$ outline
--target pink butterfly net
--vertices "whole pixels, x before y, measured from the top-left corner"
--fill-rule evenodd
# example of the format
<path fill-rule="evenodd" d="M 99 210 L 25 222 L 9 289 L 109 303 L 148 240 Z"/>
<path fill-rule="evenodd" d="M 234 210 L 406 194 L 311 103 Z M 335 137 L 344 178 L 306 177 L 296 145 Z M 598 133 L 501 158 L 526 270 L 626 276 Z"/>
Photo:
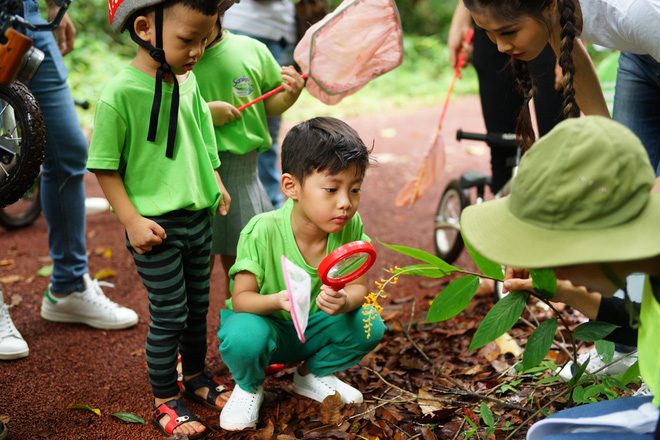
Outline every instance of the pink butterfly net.
<path fill-rule="evenodd" d="M 335 105 L 345 97 L 356 92 L 363 87 L 371 80 L 397 67 L 403 61 L 403 34 L 399 15 L 394 0 L 345 0 L 331 13 L 308 29 L 294 51 L 294 58 L 302 70 L 308 77 L 306 88 L 310 94 L 326 104 Z"/>

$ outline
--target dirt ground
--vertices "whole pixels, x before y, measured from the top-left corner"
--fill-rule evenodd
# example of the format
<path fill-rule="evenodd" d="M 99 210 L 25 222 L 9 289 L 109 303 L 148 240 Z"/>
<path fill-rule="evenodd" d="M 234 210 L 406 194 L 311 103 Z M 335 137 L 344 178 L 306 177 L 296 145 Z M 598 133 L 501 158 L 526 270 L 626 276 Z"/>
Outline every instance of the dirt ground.
<path fill-rule="evenodd" d="M 11 232 L 0 229 L 0 277 L 6 301 L 15 303 L 10 313 L 17 327 L 29 344 L 30 354 L 27 358 L 14 361 L 0 361 L 0 416 L 9 417 L 10 439 L 159 439 L 163 437 L 150 425 L 151 400 L 146 371 L 144 347 L 149 320 L 147 297 L 125 245 L 123 228 L 110 212 L 88 217 L 87 242 L 91 275 L 108 268 L 117 274 L 105 281 L 114 282 L 114 288 L 104 288 L 110 298 L 137 311 L 141 319 L 135 328 L 122 331 L 100 331 L 85 326 L 54 323 L 43 320 L 39 313 L 42 296 L 47 287 L 48 278 L 37 276 L 38 269 L 49 263 L 46 222 L 41 217 L 29 228 Z M 417 169 L 437 123 L 440 107 L 420 109 L 385 115 L 369 115 L 344 119 L 357 130 L 368 145 L 374 143 L 374 155 L 377 160 L 365 182 L 359 211 L 379 253 L 378 261 L 369 274 L 370 282 L 380 278 L 384 268 L 409 264 L 410 260 L 382 246 L 378 242 L 416 247 L 433 253 L 432 229 L 434 213 L 444 186 L 464 170 L 489 171 L 489 152 L 484 144 L 466 142 L 458 143 L 454 140 L 456 128 L 480 132 L 484 130 L 478 97 L 466 97 L 452 101 L 444 122 L 443 131 L 447 148 L 447 171 L 430 191 L 412 208 L 395 208 L 393 201 L 399 190 Z M 401 319 L 410 319 L 410 311 L 415 304 L 415 317 L 425 316 L 429 301 L 422 299 L 439 290 L 438 286 L 411 277 L 392 287 L 384 304 L 405 309 Z M 216 334 L 222 302 L 224 279 L 217 271 L 212 280 L 211 305 L 208 317 L 208 367 L 215 372 L 223 373 Z M 218 414 L 192 402 L 188 407 L 211 425 L 218 429 Z M 147 421 L 146 425 L 130 424 L 110 416 L 116 412 L 134 413 Z M 89 174 L 86 178 L 88 197 L 102 194 L 93 176 Z M 291 379 L 291 374 L 267 380 L 266 389 L 272 389 Z M 68 404 L 81 404 L 100 409 L 101 417 L 88 411 L 67 409 Z M 469 258 L 465 252 L 456 263 L 459 267 L 471 267 Z M 222 378 L 232 385 L 231 376 L 225 372 Z"/>

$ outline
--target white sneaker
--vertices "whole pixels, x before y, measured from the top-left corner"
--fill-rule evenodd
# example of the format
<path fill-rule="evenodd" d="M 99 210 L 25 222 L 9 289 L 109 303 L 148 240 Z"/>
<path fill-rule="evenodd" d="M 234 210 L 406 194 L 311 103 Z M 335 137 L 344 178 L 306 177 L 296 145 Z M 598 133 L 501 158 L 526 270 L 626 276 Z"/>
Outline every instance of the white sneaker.
<path fill-rule="evenodd" d="M 50 292 L 50 285 L 43 298 L 41 310 L 41 315 L 44 319 L 57 322 L 80 323 L 86 324 L 94 328 L 115 330 L 129 328 L 138 322 L 138 314 L 130 309 L 119 305 L 107 298 L 101 289 L 100 285 L 115 287 L 110 283 L 91 279 L 89 274 L 84 274 L 83 279 L 85 290 L 72 293 L 63 298 L 55 298 Z"/>
<path fill-rule="evenodd" d="M 110 207 L 109 202 L 103 197 L 89 197 L 85 199 L 85 215 L 93 215 L 101 213 L 107 211 Z"/>
<path fill-rule="evenodd" d="M 362 393 L 355 388 L 347 384 L 331 374 L 319 377 L 309 373 L 304 376 L 300 375 L 296 368 L 293 381 L 293 391 L 299 394 L 320 402 L 323 402 L 326 397 L 333 395 L 338 391 L 344 404 L 355 403 L 363 403 L 363 398 Z"/>
<path fill-rule="evenodd" d="M 653 394 L 646 383 L 647 382 L 642 382 L 640 386 L 632 395 L 632 397 L 649 396 L 653 395 Z"/>
<path fill-rule="evenodd" d="M 595 348 L 586 353 L 578 356 L 578 363 L 581 365 L 589 359 L 589 363 L 587 366 L 586 371 L 590 373 L 613 375 L 619 374 L 624 372 L 637 361 L 637 351 L 630 353 L 622 353 L 615 350 L 612 359 L 612 363 L 608 364 L 604 363 L 600 356 Z M 568 382 L 572 377 L 571 368 L 574 362 L 570 361 L 564 367 L 559 370 L 558 374 L 564 381 Z"/>
<path fill-rule="evenodd" d="M 0 291 L 0 360 L 11 360 L 26 357 L 29 353 L 29 349 L 27 344 L 13 323 L 7 310 L 12 306 L 4 304 L 4 301 L 2 291 Z"/>
<path fill-rule="evenodd" d="M 259 411 L 264 399 L 264 391 L 262 386 L 257 387 L 254 391 L 248 392 L 236 385 L 231 394 L 220 415 L 220 427 L 226 430 L 235 431 L 250 428 L 255 428 L 258 420 Z"/>

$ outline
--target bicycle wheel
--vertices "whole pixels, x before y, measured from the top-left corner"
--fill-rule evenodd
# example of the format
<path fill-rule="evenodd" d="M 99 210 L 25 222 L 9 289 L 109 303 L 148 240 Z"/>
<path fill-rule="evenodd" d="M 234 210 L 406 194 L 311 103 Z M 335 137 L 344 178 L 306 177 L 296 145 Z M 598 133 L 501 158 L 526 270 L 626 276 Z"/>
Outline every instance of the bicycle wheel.
<path fill-rule="evenodd" d="M 33 185 L 19 200 L 12 204 L 0 209 L 0 225 L 9 230 L 17 229 L 29 226 L 38 218 L 42 211 L 40 192 L 40 177 L 38 176 Z"/>
<path fill-rule="evenodd" d="M 436 253 L 439 257 L 448 263 L 452 263 L 458 258 L 464 247 L 459 225 L 460 215 L 463 209 L 469 205 L 469 193 L 459 185 L 458 181 L 454 180 L 449 183 L 440 200 L 436 213 L 434 227 L 434 238 Z"/>
<path fill-rule="evenodd" d="M 33 186 L 40 171 L 45 145 L 45 131 L 43 119 L 37 101 L 25 86 L 17 82 L 13 82 L 10 86 L 0 84 L 0 147 L 0 183 L 0 208 L 17 201 Z"/>

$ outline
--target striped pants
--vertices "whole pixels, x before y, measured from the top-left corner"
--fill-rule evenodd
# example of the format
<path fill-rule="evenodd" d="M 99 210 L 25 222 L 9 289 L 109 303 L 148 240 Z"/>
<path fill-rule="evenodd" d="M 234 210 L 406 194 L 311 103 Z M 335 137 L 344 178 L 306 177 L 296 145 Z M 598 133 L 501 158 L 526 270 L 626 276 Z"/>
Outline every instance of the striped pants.
<path fill-rule="evenodd" d="M 206 316 L 208 311 L 210 282 L 209 263 L 212 234 L 210 218 L 206 210 L 194 211 L 177 210 L 158 217 L 148 217 L 166 230 L 167 238 L 149 252 L 141 255 L 137 254 L 127 239 L 126 244 L 134 259 L 137 270 L 148 293 L 150 317 L 151 321 L 146 343 L 146 356 L 149 378 L 153 393 L 156 398 L 168 398 L 178 394 L 176 364 L 180 352 L 184 376 L 203 371 L 207 347 L 207 329 Z"/>

